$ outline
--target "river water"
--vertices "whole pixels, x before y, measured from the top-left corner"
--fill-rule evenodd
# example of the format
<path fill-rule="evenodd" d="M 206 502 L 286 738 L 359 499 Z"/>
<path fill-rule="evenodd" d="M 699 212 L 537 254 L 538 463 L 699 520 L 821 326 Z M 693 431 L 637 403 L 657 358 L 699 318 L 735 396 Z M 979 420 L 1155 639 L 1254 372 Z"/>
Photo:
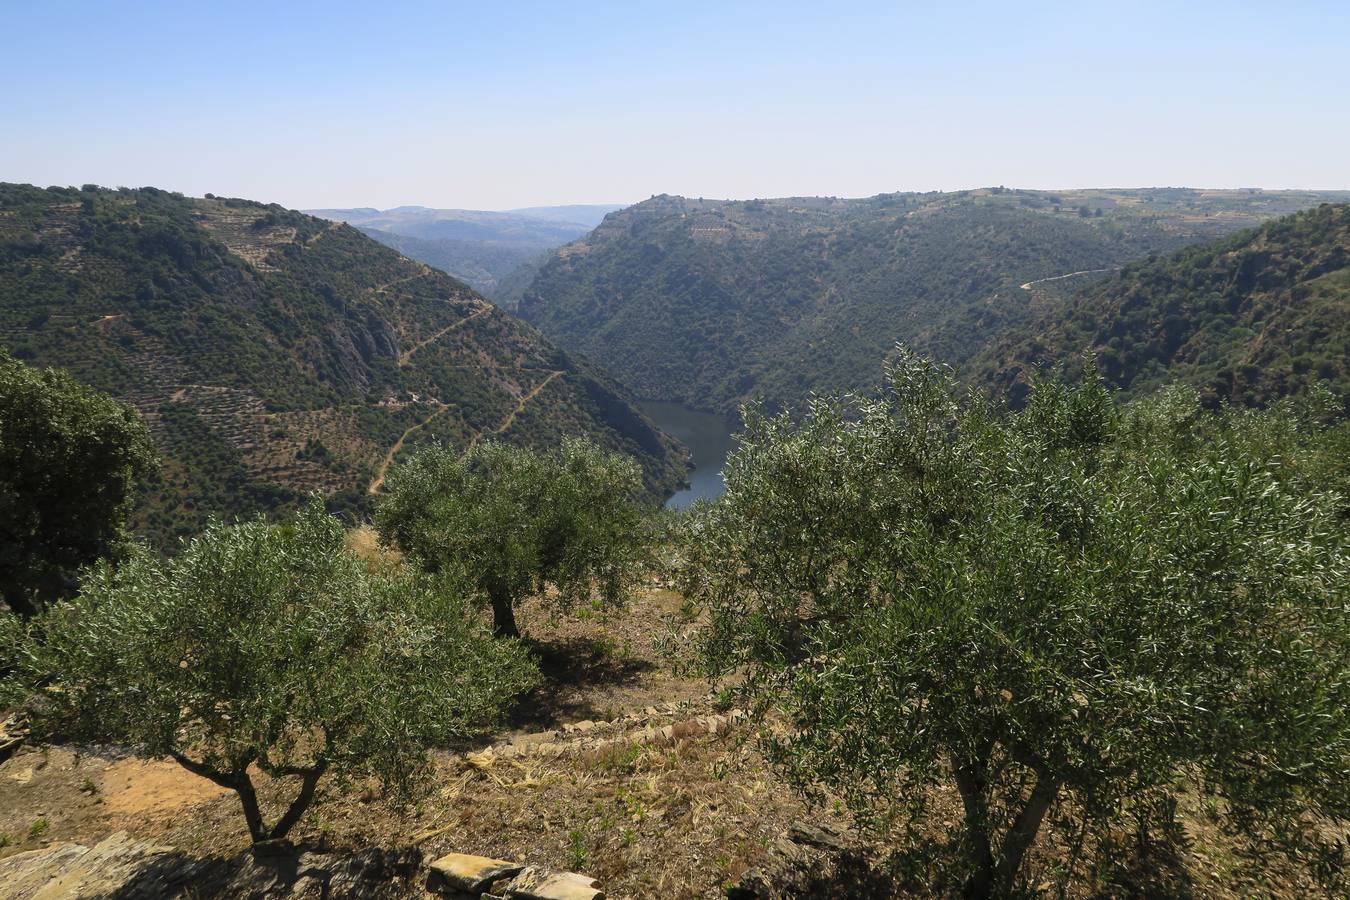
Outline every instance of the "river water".
<path fill-rule="evenodd" d="M 732 427 L 723 416 L 693 410 L 675 403 L 650 401 L 642 403 L 641 408 L 659 428 L 676 438 L 690 450 L 694 468 L 689 474 L 690 486 L 674 494 L 666 503 L 667 508 L 686 508 L 699 499 L 717 497 L 726 490 L 721 473 L 727 456 L 733 447 Z"/>

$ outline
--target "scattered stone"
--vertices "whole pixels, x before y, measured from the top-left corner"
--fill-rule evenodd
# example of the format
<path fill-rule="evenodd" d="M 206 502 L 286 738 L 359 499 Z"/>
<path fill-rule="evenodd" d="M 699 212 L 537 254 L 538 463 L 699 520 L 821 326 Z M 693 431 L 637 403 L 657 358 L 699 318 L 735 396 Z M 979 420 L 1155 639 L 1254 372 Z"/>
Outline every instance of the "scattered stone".
<path fill-rule="evenodd" d="M 769 877 L 761 870 L 757 868 L 751 868 L 744 872 L 739 880 L 734 884 L 727 887 L 726 894 L 727 900 L 757 900 L 774 896 L 773 886 Z"/>
<path fill-rule="evenodd" d="M 842 852 L 848 850 L 848 845 L 843 836 L 837 829 L 825 823 L 815 824 L 800 821 L 792 824 L 788 830 L 788 838 L 795 843 L 802 844 L 821 850 L 836 852 Z"/>
<path fill-rule="evenodd" d="M 508 861 L 459 853 L 452 853 L 431 862 L 427 886 L 431 890 L 440 890 L 445 887 L 476 894 L 482 894 L 493 886 L 495 882 L 514 876 L 521 872 L 523 866 Z"/>
<path fill-rule="evenodd" d="M 727 900 L 776 900 L 789 897 L 828 897 L 849 900 L 868 898 L 887 893 L 889 882 L 886 873 L 873 870 L 865 857 L 851 845 L 844 833 L 826 823 L 796 822 L 770 846 L 768 855 L 756 867 L 746 870 L 736 883 L 727 887 Z"/>

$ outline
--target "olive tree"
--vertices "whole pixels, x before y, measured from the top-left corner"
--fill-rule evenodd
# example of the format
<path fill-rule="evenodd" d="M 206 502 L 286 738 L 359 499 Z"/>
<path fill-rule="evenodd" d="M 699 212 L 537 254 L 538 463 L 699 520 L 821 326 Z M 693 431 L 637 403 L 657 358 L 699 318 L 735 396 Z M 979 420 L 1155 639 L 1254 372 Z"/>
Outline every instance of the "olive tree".
<path fill-rule="evenodd" d="M 518 643 L 493 641 L 452 587 L 403 569 L 372 571 L 343 548 L 343 528 L 315 501 L 289 523 L 277 526 L 260 520 L 232 526 L 214 524 L 170 560 L 141 551 L 116 569 L 106 563 L 92 569 L 78 598 L 51 608 L 29 624 L 42 638 L 10 645 L 24 682 L 37 688 L 28 701 L 38 735 L 140 746 L 150 755 L 171 757 L 185 768 L 237 793 L 253 841 L 284 837 L 312 801 L 324 773 L 374 777 L 397 795 L 407 795 L 427 766 L 426 748 L 456 741 L 491 723 L 510 700 L 534 683 L 534 666 Z M 256 773 L 298 781 L 291 801 L 269 825 L 257 794 Z"/>
<path fill-rule="evenodd" d="M 0 350 L 0 599 L 21 615 L 31 615 L 44 603 L 75 591 L 77 569 L 119 549 L 138 480 L 153 470 L 156 460 L 149 432 L 134 409 L 84 385 L 61 370 L 29 368 Z"/>
<path fill-rule="evenodd" d="M 623 600 L 639 573 L 648 542 L 643 510 L 635 502 L 641 483 L 638 465 L 625 457 L 604 452 L 585 440 L 569 439 L 556 448 L 542 452 L 490 441 L 478 445 L 462 457 L 449 447 L 437 446 L 423 450 L 391 472 L 386 484 L 388 492 L 376 510 L 375 524 L 383 542 L 396 547 L 430 572 L 459 572 L 474 586 L 480 602 L 491 606 L 497 635 L 519 636 L 514 609 L 522 599 L 552 584 L 555 602 L 565 609 L 597 591 L 607 603 Z"/>
<path fill-rule="evenodd" d="M 902 350 L 876 400 L 816 401 L 800 422 L 751 410 L 725 472 L 727 494 L 691 522 L 687 592 L 710 616 L 699 640 L 702 660 L 712 673 L 745 672 L 747 690 L 783 718 L 767 739 L 770 756 L 809 795 L 827 789 L 873 820 L 920 823 L 939 785 L 955 785 L 964 813 L 958 840 L 967 896 L 985 897 L 1013 890 L 1044 821 L 1063 819 L 1103 836 L 1125 816 L 1144 816 L 1183 775 L 1216 797 L 1239 832 L 1292 847 L 1318 836 L 1308 821 L 1350 820 L 1350 571 L 1341 501 L 1297 474 L 1299 467 L 1267 450 L 1291 445 L 1281 411 L 1211 416 L 1182 391 L 1119 412 L 1093 374 L 1074 388 L 1054 380 L 1039 385 L 1022 412 L 1000 417 L 956 385 L 947 371 Z"/>

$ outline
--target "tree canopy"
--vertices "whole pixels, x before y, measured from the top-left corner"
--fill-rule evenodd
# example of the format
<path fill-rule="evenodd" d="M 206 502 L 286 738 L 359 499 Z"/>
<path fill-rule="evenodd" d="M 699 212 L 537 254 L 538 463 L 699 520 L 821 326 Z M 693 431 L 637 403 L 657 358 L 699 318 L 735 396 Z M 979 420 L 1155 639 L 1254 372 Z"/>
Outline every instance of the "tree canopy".
<path fill-rule="evenodd" d="M 373 572 L 343 547 L 343 528 L 314 501 L 293 521 L 279 526 L 260 520 L 233 526 L 214 524 L 170 560 L 142 550 L 116 569 L 104 562 L 92 570 L 78 598 L 55 606 L 29 623 L 41 640 L 8 641 L 17 686 L 27 687 L 35 732 L 40 736 L 142 746 L 149 755 L 168 755 L 188 769 L 237 793 L 253 840 L 284 837 L 308 806 L 325 771 L 376 778 L 397 794 L 406 795 L 426 768 L 426 748 L 458 741 L 493 722 L 506 704 L 533 684 L 537 673 L 518 642 L 493 641 L 453 585 L 400 567 Z M 269 824 L 260 804 L 253 770 L 275 778 L 299 778 L 294 800 Z"/>
<path fill-rule="evenodd" d="M 525 597 L 550 585 L 557 591 L 553 599 L 563 609 L 598 592 L 607 603 L 623 599 L 637 574 L 646 541 L 642 510 L 637 504 L 641 473 L 631 460 L 603 451 L 584 440 L 570 439 L 545 453 L 494 442 L 479 444 L 462 457 L 449 447 L 427 448 L 390 472 L 387 495 L 376 510 L 375 523 L 383 541 L 400 549 L 428 571 L 461 573 L 483 603 L 491 605 L 498 635 L 518 635 L 514 608 Z"/>
<path fill-rule="evenodd" d="M 1309 822 L 1350 820 L 1350 566 L 1342 498 L 1324 488 L 1340 479 L 1318 442 L 1345 436 L 1310 409 L 1205 413 L 1195 394 L 1177 390 L 1118 411 L 1095 375 L 1072 387 L 1054 379 L 1038 385 L 1023 412 L 1002 418 L 955 384 L 946 370 L 902 350 L 880 399 L 815 403 L 801 422 L 752 410 L 725 472 L 728 493 L 693 522 L 687 592 L 711 617 L 700 638 L 702 660 L 713 673 L 744 671 L 747 690 L 786 719 L 769 743 L 772 758 L 807 792 L 834 791 L 865 817 L 902 809 L 917 824 L 939 784 L 956 786 L 965 812 L 958 843 L 967 895 L 988 896 L 1013 889 L 1043 822 L 1071 823 L 1102 839 L 1126 815 L 1147 823 L 1183 774 L 1218 799 L 1230 826 L 1273 847 L 1321 847 L 1323 864 L 1340 857 Z"/>
<path fill-rule="evenodd" d="M 29 368 L 0 349 L 0 598 L 20 614 L 31 614 L 50 599 L 68 595 L 76 588 L 76 570 L 118 550 L 134 498 L 137 482 L 154 469 L 156 459 L 150 434 L 134 409 L 88 387 L 61 370 Z"/>

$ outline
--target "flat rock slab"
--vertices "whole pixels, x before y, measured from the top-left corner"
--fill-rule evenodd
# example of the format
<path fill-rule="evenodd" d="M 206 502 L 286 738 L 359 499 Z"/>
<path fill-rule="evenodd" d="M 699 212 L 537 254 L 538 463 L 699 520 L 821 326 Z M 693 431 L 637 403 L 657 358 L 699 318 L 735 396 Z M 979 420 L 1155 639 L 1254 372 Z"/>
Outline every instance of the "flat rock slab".
<path fill-rule="evenodd" d="M 458 853 L 452 853 L 434 860 L 430 865 L 429 887 L 433 890 L 443 886 L 473 894 L 483 894 L 496 882 L 516 875 L 522 871 L 523 866 L 509 861 Z"/>
<path fill-rule="evenodd" d="M 604 893 L 597 888 L 597 879 L 577 873 L 566 872 L 560 873 L 527 867 L 511 881 L 498 889 L 503 896 L 517 900 L 604 900 Z"/>

